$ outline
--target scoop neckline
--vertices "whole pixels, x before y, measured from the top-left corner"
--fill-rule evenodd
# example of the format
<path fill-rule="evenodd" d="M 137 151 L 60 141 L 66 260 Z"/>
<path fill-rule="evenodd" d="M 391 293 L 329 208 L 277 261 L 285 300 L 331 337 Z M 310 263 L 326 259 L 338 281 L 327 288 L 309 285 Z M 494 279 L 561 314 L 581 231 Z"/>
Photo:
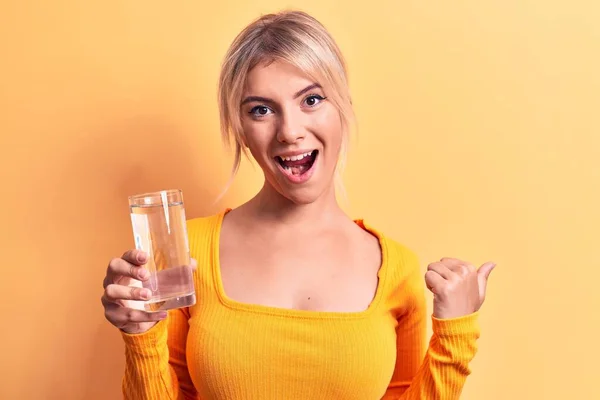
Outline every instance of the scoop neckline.
<path fill-rule="evenodd" d="M 215 290 L 218 298 L 221 304 L 231 309 L 239 310 L 253 313 L 266 314 L 274 316 L 309 319 L 356 319 L 365 318 L 372 314 L 378 307 L 384 295 L 388 268 L 388 247 L 385 238 L 382 234 L 365 223 L 363 219 L 357 219 L 353 220 L 358 226 L 375 236 L 378 240 L 381 251 L 381 264 L 377 273 L 378 281 L 374 297 L 366 310 L 347 312 L 308 310 L 303 310 L 249 303 L 238 301 L 231 298 L 226 294 L 222 280 L 220 260 L 220 247 L 222 226 L 225 215 L 232 209 L 228 208 L 218 214 L 216 223 L 212 232 L 212 244 L 213 261 L 211 266 Z"/>

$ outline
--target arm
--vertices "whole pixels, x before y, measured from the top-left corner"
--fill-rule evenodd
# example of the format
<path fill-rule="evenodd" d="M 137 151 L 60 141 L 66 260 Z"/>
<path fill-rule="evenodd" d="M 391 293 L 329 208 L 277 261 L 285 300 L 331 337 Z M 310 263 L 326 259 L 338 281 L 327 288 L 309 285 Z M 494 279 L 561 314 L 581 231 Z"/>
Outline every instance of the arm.
<path fill-rule="evenodd" d="M 197 399 L 197 394 L 189 375 L 186 359 L 186 344 L 189 325 L 188 326 L 189 313 L 188 309 L 175 309 L 169 311 L 169 317 L 165 320 L 161 321 L 145 333 L 139 334 L 132 334 L 122 333 L 125 344 L 126 365 L 122 388 L 125 400 L 178 400 Z"/>
<path fill-rule="evenodd" d="M 390 384 L 383 399 L 388 400 L 450 400 L 459 399 L 466 377 L 470 374 L 469 363 L 477 352 L 476 341 L 479 336 L 479 328 L 477 322 L 477 312 L 460 317 L 447 319 L 432 318 L 433 332 L 428 348 L 425 352 L 425 342 L 427 314 L 423 282 L 416 257 L 411 256 L 409 262 L 410 273 L 406 287 L 411 289 L 408 294 L 408 309 L 398 318 L 397 333 L 397 357 L 395 370 Z"/>

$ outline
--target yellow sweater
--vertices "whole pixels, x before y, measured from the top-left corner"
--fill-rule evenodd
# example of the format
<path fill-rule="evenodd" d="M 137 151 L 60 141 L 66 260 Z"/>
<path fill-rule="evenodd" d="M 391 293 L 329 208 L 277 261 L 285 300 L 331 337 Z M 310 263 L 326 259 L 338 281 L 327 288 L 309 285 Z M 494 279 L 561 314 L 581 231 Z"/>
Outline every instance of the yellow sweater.
<path fill-rule="evenodd" d="M 476 341 L 479 336 L 477 313 L 452 320 L 441 320 L 432 317 L 433 335 L 426 350 L 426 311 L 423 278 L 416 255 L 404 246 L 393 241 L 360 220 L 355 223 L 378 237 L 382 248 L 382 265 L 379 272 L 379 284 L 373 301 L 366 311 L 348 313 L 293 310 L 241 303 L 226 297 L 221 280 L 218 255 L 220 230 L 224 212 L 213 216 L 188 221 L 188 232 L 191 254 L 199 263 L 194 277 L 198 303 L 190 308 L 170 310 L 168 317 L 143 334 L 122 334 L 126 348 L 126 364 L 123 386 L 124 399 L 282 400 L 295 399 L 360 400 L 393 399 L 445 400 L 458 399 L 470 369 L 468 365 L 476 353 Z"/>

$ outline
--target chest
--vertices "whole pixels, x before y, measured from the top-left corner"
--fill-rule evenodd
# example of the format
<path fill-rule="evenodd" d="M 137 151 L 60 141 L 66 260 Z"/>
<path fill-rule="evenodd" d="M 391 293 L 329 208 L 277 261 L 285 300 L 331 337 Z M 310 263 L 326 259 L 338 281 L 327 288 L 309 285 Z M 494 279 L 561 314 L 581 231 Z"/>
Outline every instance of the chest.
<path fill-rule="evenodd" d="M 305 398 L 316 399 L 374 399 L 382 397 L 391 379 L 396 360 L 394 320 L 388 313 L 373 313 L 363 318 L 292 318 L 285 316 L 223 309 L 217 304 L 219 312 L 198 312 L 190 321 L 187 350 L 188 367 L 194 384 L 204 398 L 217 399 L 234 398 L 257 399 Z"/>
<path fill-rule="evenodd" d="M 381 263 L 380 249 L 377 239 L 363 240 L 341 234 L 335 234 L 316 236 L 295 236 L 291 234 L 277 237 L 260 235 L 249 238 L 223 237 L 220 246 L 219 270 L 223 288 L 226 296 L 238 302 L 289 309 L 320 311 L 355 312 L 366 310 L 374 298 L 378 284 L 378 273 Z"/>

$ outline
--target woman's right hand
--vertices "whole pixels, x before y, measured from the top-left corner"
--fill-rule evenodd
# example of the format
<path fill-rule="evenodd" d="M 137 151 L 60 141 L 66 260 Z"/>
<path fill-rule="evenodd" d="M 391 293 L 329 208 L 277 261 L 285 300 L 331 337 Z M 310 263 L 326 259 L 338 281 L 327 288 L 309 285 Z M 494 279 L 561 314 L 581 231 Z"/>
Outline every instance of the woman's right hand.
<path fill-rule="evenodd" d="M 143 301 L 150 299 L 151 291 L 143 287 L 142 283 L 150 278 L 150 272 L 142 266 L 147 262 L 147 254 L 139 250 L 129 250 L 120 258 L 116 258 L 110 261 L 103 284 L 104 292 L 101 300 L 105 310 L 105 317 L 112 324 L 124 332 L 131 334 L 145 333 L 159 321 L 167 318 L 167 312 L 163 311 L 155 312 L 149 312 L 144 310 Z"/>

